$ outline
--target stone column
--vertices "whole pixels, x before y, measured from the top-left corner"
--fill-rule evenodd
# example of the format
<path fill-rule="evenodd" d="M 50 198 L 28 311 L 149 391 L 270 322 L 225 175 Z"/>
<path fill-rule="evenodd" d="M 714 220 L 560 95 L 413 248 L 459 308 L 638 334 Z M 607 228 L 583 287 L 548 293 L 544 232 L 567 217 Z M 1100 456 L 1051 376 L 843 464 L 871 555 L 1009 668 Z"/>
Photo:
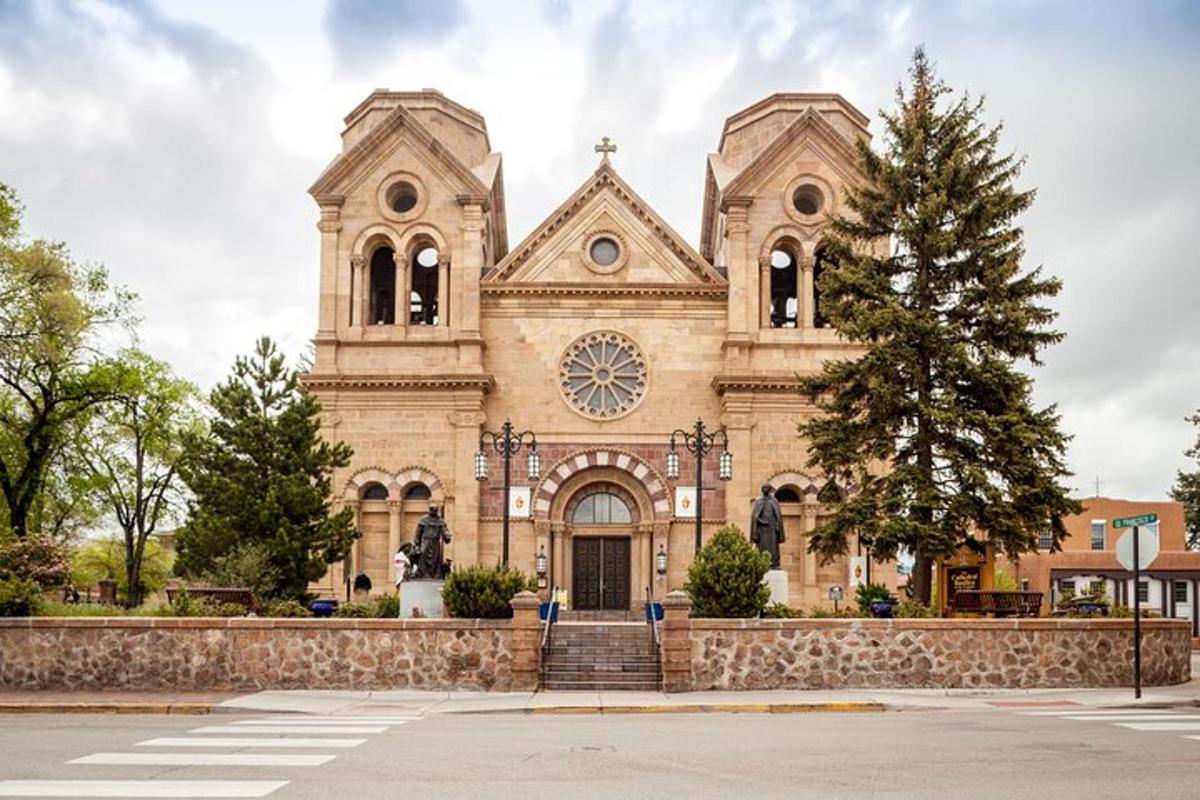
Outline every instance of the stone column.
<path fill-rule="evenodd" d="M 807 329 L 813 328 L 815 324 L 814 317 L 814 268 L 815 262 L 812 256 L 804 254 L 801 261 L 802 271 L 802 280 L 800 290 L 801 295 L 798 301 L 799 305 L 798 314 L 800 318 L 800 326 Z"/>
<path fill-rule="evenodd" d="M 480 280 L 485 266 L 483 240 L 484 219 L 488 201 L 487 197 L 462 196 L 458 199 L 462 210 L 461 232 L 463 238 L 461 256 L 451 278 L 456 288 L 454 296 L 460 305 L 456 311 L 456 322 L 463 345 L 460 349 L 460 366 L 475 366 L 481 362 L 480 305 Z"/>
<path fill-rule="evenodd" d="M 453 540 L 450 546 L 454 565 L 464 567 L 476 564 L 479 558 L 480 504 L 480 486 L 474 475 L 474 457 L 479 445 L 479 437 L 486 417 L 481 410 L 461 410 L 450 413 L 450 421 L 454 430 L 454 501 L 447 520 L 452 532 Z M 482 397 L 470 399 L 470 405 L 482 404 Z"/>
<path fill-rule="evenodd" d="M 511 600 L 513 615 L 511 624 L 512 638 L 511 666 L 512 674 L 511 691 L 535 691 L 539 687 L 540 667 L 540 634 L 539 611 L 540 602 L 536 595 L 527 591 L 522 591 Z"/>
<path fill-rule="evenodd" d="M 733 457 L 733 478 L 724 482 L 725 508 L 726 523 L 735 524 L 749 535 L 750 531 L 749 522 L 752 500 L 758 492 L 753 471 L 752 434 L 753 424 L 749 398 L 731 398 L 727 393 L 723 398 L 724 412 L 721 417 L 721 423 L 725 426 L 729 442 L 729 450 Z"/>
<path fill-rule="evenodd" d="M 389 522 L 389 546 L 385 570 L 395 584 L 395 575 L 392 561 L 400 546 L 402 531 L 402 501 L 391 498 L 388 502 Z"/>
<path fill-rule="evenodd" d="M 672 591 L 662 601 L 664 617 L 660 633 L 663 685 L 663 690 L 667 692 L 683 692 L 692 690 L 692 664 L 690 632 L 691 628 L 689 616 L 691 608 L 691 598 L 683 591 Z"/>
<path fill-rule="evenodd" d="M 365 321 L 369 306 L 366 295 L 367 287 L 364 279 L 365 263 L 364 256 L 355 254 L 350 258 L 352 287 L 351 292 L 352 299 L 350 327 L 361 330 L 367 325 Z"/>
<path fill-rule="evenodd" d="M 818 502 L 812 497 L 807 495 L 803 498 L 802 521 L 802 544 L 804 556 L 804 600 L 809 603 L 820 602 L 819 591 L 819 585 L 817 579 L 817 567 L 816 554 L 811 552 L 808 547 L 811 534 L 816 525 Z"/>
<path fill-rule="evenodd" d="M 750 228 L 747 219 L 751 198 L 732 198 L 726 202 L 725 239 L 725 254 L 729 286 L 727 306 L 727 324 L 725 354 L 726 369 L 745 369 L 749 362 L 750 330 L 756 315 L 758 277 L 753 261 L 748 252 L 747 239 Z"/>
<path fill-rule="evenodd" d="M 343 228 L 340 219 L 340 210 L 345 198 L 339 195 L 324 195 L 317 198 L 320 209 L 320 220 L 317 226 L 320 233 L 320 291 L 317 339 L 334 337 L 337 324 L 337 309 L 339 293 L 338 254 L 339 231 Z"/>
<path fill-rule="evenodd" d="M 450 327 L 450 259 L 448 254 L 439 253 L 438 268 L 438 308 L 437 312 L 438 318 L 437 326 L 442 327 Z"/>
<path fill-rule="evenodd" d="M 758 324 L 760 328 L 771 328 L 771 273 L 772 267 L 770 254 L 759 258 L 759 307 Z"/>
<path fill-rule="evenodd" d="M 406 259 L 402 252 L 393 251 L 393 260 L 395 273 L 394 282 L 395 291 L 394 304 L 394 316 L 395 324 L 399 326 L 407 326 L 409 316 L 411 291 L 409 287 L 409 275 L 410 271 L 407 267 Z"/>

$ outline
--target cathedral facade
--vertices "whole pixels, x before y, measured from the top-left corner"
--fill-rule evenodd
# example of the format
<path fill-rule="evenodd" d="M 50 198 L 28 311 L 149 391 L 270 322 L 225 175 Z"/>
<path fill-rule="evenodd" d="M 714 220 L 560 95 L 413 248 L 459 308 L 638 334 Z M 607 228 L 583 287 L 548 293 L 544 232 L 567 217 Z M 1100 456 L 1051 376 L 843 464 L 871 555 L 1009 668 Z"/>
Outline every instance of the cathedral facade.
<path fill-rule="evenodd" d="M 327 596 L 345 596 L 351 576 L 368 575 L 376 593 L 391 591 L 393 554 L 432 505 L 442 509 L 453 537 L 445 552 L 455 566 L 508 562 L 566 592 L 570 608 L 621 611 L 682 586 L 695 552 L 697 505 L 704 539 L 728 522 L 748 531 L 751 506 L 763 483 L 775 487 L 788 535 L 780 553 L 791 607 L 826 606 L 831 586 L 851 587 L 860 564 L 850 556 L 824 564 L 806 551 L 807 535 L 824 512 L 816 497 L 824 478 L 810 470 L 797 425 L 815 410 L 797 390 L 796 377 L 858 352 L 824 321 L 817 281 L 823 267 L 822 230 L 857 179 L 855 143 L 868 138 L 867 118 L 837 94 L 776 94 L 728 117 L 705 167 L 702 233 L 698 248 L 684 240 L 615 170 L 606 139 L 595 172 L 520 243 L 509 246 L 501 154 L 492 150 L 483 116 L 435 92 L 374 92 L 346 117 L 341 152 L 309 190 L 320 208 L 320 301 L 314 365 L 304 381 L 323 406 L 324 436 L 353 446 L 353 463 L 335 476 L 336 501 L 355 509 L 361 534 L 347 563 L 335 565 L 313 590 Z M 508 465 L 507 536 L 505 532 L 505 462 L 493 437 L 507 422 L 526 437 Z M 693 432 L 698 419 L 714 437 L 697 482 L 696 458 L 678 431 Z M 892 565 L 874 565 L 874 578 L 895 585 Z"/>

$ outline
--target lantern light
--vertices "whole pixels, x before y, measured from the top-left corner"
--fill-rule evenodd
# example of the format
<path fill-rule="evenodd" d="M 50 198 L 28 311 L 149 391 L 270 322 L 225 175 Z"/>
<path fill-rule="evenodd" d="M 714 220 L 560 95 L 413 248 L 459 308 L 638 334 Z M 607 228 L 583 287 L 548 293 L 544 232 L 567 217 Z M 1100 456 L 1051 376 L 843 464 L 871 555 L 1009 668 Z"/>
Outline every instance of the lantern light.
<path fill-rule="evenodd" d="M 655 558 L 657 574 L 661 577 L 666 575 L 667 571 L 667 565 L 668 559 L 664 544 L 660 542 L 660 548 Z"/>
<path fill-rule="evenodd" d="M 489 474 L 489 463 L 487 454 L 481 449 L 475 454 L 475 478 L 479 481 L 484 481 L 488 480 Z"/>
<path fill-rule="evenodd" d="M 680 458 L 678 453 L 673 447 L 668 451 L 667 458 L 667 467 L 666 471 L 668 480 L 678 480 L 680 476 Z"/>
<path fill-rule="evenodd" d="M 720 480 L 725 481 L 731 480 L 732 476 L 732 454 L 727 450 L 723 450 L 719 457 L 719 476 Z"/>
<path fill-rule="evenodd" d="M 540 477 L 540 457 L 535 444 L 529 451 L 527 459 L 527 465 L 528 479 L 531 481 L 537 481 Z"/>
<path fill-rule="evenodd" d="M 539 579 L 544 579 L 547 574 L 547 565 L 548 563 L 544 544 L 542 544 L 535 561 L 536 566 L 535 567 L 536 574 Z"/>

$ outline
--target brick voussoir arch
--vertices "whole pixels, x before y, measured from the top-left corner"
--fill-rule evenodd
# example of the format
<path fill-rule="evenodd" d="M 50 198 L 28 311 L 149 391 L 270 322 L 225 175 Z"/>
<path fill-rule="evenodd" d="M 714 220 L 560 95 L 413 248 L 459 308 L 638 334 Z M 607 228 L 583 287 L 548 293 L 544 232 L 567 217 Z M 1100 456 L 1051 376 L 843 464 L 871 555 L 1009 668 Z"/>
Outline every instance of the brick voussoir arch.
<path fill-rule="evenodd" d="M 419 466 L 407 466 L 394 473 L 377 466 L 361 468 L 353 474 L 345 485 L 343 496 L 345 500 L 358 500 L 363 487 L 369 483 L 376 482 L 383 484 L 388 490 L 389 499 L 396 500 L 402 499 L 404 489 L 416 482 L 424 483 L 430 490 L 432 502 L 444 502 L 444 487 L 441 480 L 432 471 Z"/>
<path fill-rule="evenodd" d="M 657 470 L 640 457 L 623 449 L 610 447 L 596 447 L 578 450 L 559 460 L 548 469 L 533 494 L 533 517 L 539 520 L 548 520 L 552 501 L 560 486 L 575 474 L 584 470 L 599 467 L 609 467 L 625 471 L 641 483 L 650 499 L 655 521 L 670 521 L 672 512 L 672 505 L 667 483 Z"/>
<path fill-rule="evenodd" d="M 785 470 L 775 474 L 765 482 L 778 490 L 786 486 L 793 486 L 803 495 L 811 494 L 815 496 L 826 482 L 819 476 L 813 476 L 794 470 Z"/>

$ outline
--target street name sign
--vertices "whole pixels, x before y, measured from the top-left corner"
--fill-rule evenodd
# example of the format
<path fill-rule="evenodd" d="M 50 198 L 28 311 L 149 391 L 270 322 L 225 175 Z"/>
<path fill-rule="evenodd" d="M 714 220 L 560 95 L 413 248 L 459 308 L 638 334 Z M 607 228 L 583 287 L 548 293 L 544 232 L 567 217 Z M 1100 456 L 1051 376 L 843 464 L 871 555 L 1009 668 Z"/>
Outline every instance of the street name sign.
<path fill-rule="evenodd" d="M 1124 518 L 1115 519 L 1112 523 L 1114 528 L 1119 529 L 1137 526 L 1154 524 L 1158 522 L 1158 516 L 1155 512 L 1142 515 Z"/>

